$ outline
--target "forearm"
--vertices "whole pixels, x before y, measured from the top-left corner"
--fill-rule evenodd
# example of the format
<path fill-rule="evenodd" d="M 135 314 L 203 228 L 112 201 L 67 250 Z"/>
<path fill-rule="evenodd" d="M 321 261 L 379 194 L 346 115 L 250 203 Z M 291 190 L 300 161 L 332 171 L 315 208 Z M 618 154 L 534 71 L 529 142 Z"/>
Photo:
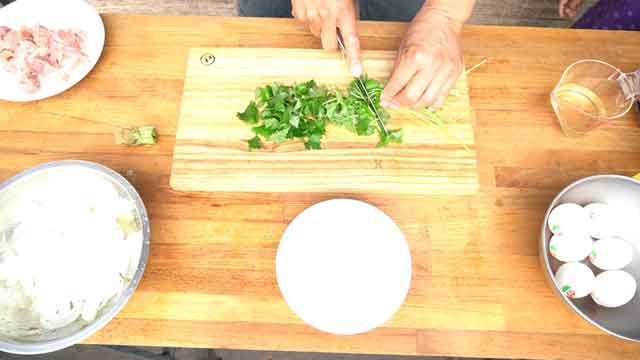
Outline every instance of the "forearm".
<path fill-rule="evenodd" d="M 450 17 L 458 23 L 463 24 L 470 18 L 474 7 L 477 0 L 430 0 L 425 3 L 425 5 L 421 11 L 422 12 L 428 9 L 436 9 L 440 10 L 444 12 Z"/>

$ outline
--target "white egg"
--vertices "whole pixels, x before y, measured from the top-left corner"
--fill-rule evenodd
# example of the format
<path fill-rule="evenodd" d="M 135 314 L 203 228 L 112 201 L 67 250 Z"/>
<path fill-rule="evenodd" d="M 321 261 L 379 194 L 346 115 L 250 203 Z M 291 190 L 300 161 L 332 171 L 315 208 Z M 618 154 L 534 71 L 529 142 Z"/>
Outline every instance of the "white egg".
<path fill-rule="evenodd" d="M 560 266 L 556 272 L 555 277 L 556 283 L 563 294 L 569 298 L 575 299 L 585 297 L 591 293 L 594 285 L 595 277 L 591 269 L 587 266 L 581 263 L 575 262 L 570 262 Z"/>
<path fill-rule="evenodd" d="M 557 234 L 552 237 L 549 243 L 549 250 L 552 256 L 553 256 L 560 261 L 565 262 L 577 262 L 582 260 L 589 256 L 592 251 L 593 241 L 590 236 L 584 233 L 572 233 L 565 235 Z"/>
<path fill-rule="evenodd" d="M 579 205 L 572 203 L 566 203 L 558 206 L 551 211 L 548 220 L 548 226 L 552 233 L 557 234 L 566 234 L 574 232 L 584 232 L 587 227 L 587 213 L 584 208 Z"/>
<path fill-rule="evenodd" d="M 597 239 L 601 239 L 610 236 L 615 227 L 615 210 L 609 207 L 608 205 L 600 203 L 593 203 L 584 207 L 587 214 L 587 227 L 591 236 Z"/>
<path fill-rule="evenodd" d="M 599 305 L 610 308 L 614 308 L 622 306 L 632 300 L 635 295 L 637 287 L 636 280 L 629 273 L 619 270 L 612 270 L 601 273 L 596 277 L 592 294 L 591 295 L 594 301 Z"/>
<path fill-rule="evenodd" d="M 598 268 L 604 270 L 616 270 L 621 269 L 631 263 L 633 255 L 633 249 L 630 244 L 621 238 L 613 237 L 599 240 L 594 243 L 592 252 L 589 257 L 592 264 Z"/>
<path fill-rule="evenodd" d="M 619 208 L 611 208 L 612 214 L 611 229 L 608 231 L 611 236 L 619 237 L 624 239 L 628 239 L 640 237 L 640 230 L 637 225 L 640 221 L 640 219 L 637 214 L 632 211 Z"/>

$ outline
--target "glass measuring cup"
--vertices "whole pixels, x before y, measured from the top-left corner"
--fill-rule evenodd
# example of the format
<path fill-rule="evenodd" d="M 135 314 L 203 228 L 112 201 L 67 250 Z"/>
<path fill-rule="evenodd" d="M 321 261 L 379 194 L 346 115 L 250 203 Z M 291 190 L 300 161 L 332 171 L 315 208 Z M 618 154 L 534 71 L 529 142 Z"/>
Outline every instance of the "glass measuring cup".
<path fill-rule="evenodd" d="M 632 73 L 625 73 L 610 64 L 597 60 L 581 60 L 570 65 L 565 71 L 551 94 L 551 103 L 560 125 L 565 135 L 570 137 L 581 136 L 600 126 L 625 115 L 632 107 L 636 99 L 640 99 L 640 69 Z"/>

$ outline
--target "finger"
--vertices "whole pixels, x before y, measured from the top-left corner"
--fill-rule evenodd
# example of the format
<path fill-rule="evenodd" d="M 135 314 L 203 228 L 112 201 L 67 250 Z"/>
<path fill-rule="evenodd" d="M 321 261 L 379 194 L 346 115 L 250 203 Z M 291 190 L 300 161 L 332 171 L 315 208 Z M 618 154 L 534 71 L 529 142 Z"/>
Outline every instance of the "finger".
<path fill-rule="evenodd" d="M 345 51 L 350 65 L 350 70 L 353 76 L 357 77 L 361 76 L 363 71 L 360 47 L 356 24 L 355 15 L 354 13 L 343 13 L 345 14 L 340 14 L 337 20 L 337 26 L 339 27 L 345 47 Z"/>
<path fill-rule="evenodd" d="M 330 50 L 332 51 L 337 49 L 337 34 L 336 21 L 335 17 L 329 16 L 323 19 L 323 23 L 321 31 L 321 37 L 323 48 L 326 50 Z"/>
<path fill-rule="evenodd" d="M 461 70 L 460 72 L 450 78 L 443 89 L 443 95 L 437 100 L 435 105 L 438 109 L 443 107 L 445 104 L 448 97 L 450 93 L 455 87 L 462 72 Z"/>
<path fill-rule="evenodd" d="M 393 102 L 397 95 L 401 92 L 416 73 L 417 69 L 414 64 L 399 62 L 397 66 L 394 70 L 390 78 L 381 95 L 381 105 L 385 107 L 389 106 L 396 107 L 400 104 Z"/>
<path fill-rule="evenodd" d="M 561 17 L 565 17 L 565 9 L 566 5 L 569 0 L 560 0 L 559 5 L 559 16 Z"/>
<path fill-rule="evenodd" d="M 427 89 L 434 76 L 434 72 L 430 69 L 417 71 L 415 74 L 407 84 L 402 91 L 401 91 L 392 99 L 392 103 L 401 106 L 407 106 L 412 107 L 416 106 Z"/>
<path fill-rule="evenodd" d="M 438 110 L 444 107 L 444 104 L 445 106 L 447 96 L 441 96 L 435 103 L 431 108 L 435 110 Z M 427 105 L 426 107 L 428 107 Z"/>
<path fill-rule="evenodd" d="M 570 18 L 574 18 L 576 17 L 581 5 L 582 1 L 583 0 L 568 0 L 567 9 L 566 7 L 565 12 Z"/>
<path fill-rule="evenodd" d="M 321 37 L 321 25 L 320 23 L 311 21 L 310 23 L 309 21 L 309 29 L 312 34 L 317 37 Z"/>
<path fill-rule="evenodd" d="M 324 7 L 321 7 L 317 9 L 317 10 L 319 18 L 324 21 L 324 20 L 328 18 L 330 14 L 335 13 L 335 10 L 334 12 L 330 12 L 330 10 Z"/>
<path fill-rule="evenodd" d="M 307 9 L 306 16 L 308 20 L 308 25 L 310 30 L 316 37 L 320 37 L 322 28 L 322 25 L 321 20 L 318 13 L 315 9 L 311 8 L 313 9 Z"/>
<path fill-rule="evenodd" d="M 435 105 L 438 100 L 442 97 L 446 97 L 446 96 L 462 71 L 462 64 L 457 64 L 451 60 L 445 62 L 439 67 L 435 76 L 421 100 L 425 103 L 424 106 L 430 106 Z"/>
<path fill-rule="evenodd" d="M 304 6 L 302 1 L 293 1 L 292 4 L 292 15 L 301 22 L 305 24 L 306 24 L 308 20 L 306 16 L 306 10 Z"/>
<path fill-rule="evenodd" d="M 459 75 L 451 66 L 448 67 L 444 66 L 439 69 L 438 74 L 437 74 L 420 100 L 418 105 L 421 107 L 432 107 L 438 109 L 443 106 L 447 96 L 456 82 Z"/>
<path fill-rule="evenodd" d="M 581 1 L 578 1 L 570 0 L 569 3 L 567 11 L 568 13 L 570 18 L 574 18 L 577 16 L 581 6 Z"/>
<path fill-rule="evenodd" d="M 581 7 L 583 1 L 581 0 L 568 0 L 569 8 L 570 8 L 576 11 Z"/>
<path fill-rule="evenodd" d="M 392 101 L 400 93 L 419 70 L 430 67 L 428 65 L 434 61 L 429 57 L 429 61 L 426 55 L 420 52 L 412 50 L 402 51 L 401 52 L 388 82 L 381 96 L 381 103 L 383 106 L 400 105 Z"/>

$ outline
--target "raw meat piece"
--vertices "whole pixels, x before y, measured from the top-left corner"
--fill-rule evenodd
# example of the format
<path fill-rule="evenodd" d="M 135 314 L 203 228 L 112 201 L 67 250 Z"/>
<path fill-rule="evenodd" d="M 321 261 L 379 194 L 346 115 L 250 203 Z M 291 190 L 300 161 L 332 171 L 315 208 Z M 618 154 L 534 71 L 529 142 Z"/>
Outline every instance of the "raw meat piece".
<path fill-rule="evenodd" d="M 88 62 L 88 57 L 85 52 L 86 34 L 81 31 L 70 29 L 61 29 L 53 30 L 41 25 L 30 27 L 23 26 L 18 30 L 14 30 L 6 26 L 0 26 L 0 64 L 0 68 L 17 75 L 19 87 L 30 94 L 40 89 L 43 78 L 55 73 L 57 80 L 68 81 L 72 74 Z"/>
<path fill-rule="evenodd" d="M 39 74 L 34 70 L 28 69 L 21 75 L 19 85 L 25 92 L 30 93 L 34 93 L 40 89 L 40 81 Z"/>
<path fill-rule="evenodd" d="M 11 29 L 9 27 L 5 26 L 0 26 L 0 40 L 2 40 L 5 34 L 9 32 Z"/>
<path fill-rule="evenodd" d="M 43 47 L 48 48 L 49 44 L 50 31 L 46 27 L 39 25 L 37 25 L 34 29 L 33 33 L 33 37 L 35 44 L 39 47 Z"/>

